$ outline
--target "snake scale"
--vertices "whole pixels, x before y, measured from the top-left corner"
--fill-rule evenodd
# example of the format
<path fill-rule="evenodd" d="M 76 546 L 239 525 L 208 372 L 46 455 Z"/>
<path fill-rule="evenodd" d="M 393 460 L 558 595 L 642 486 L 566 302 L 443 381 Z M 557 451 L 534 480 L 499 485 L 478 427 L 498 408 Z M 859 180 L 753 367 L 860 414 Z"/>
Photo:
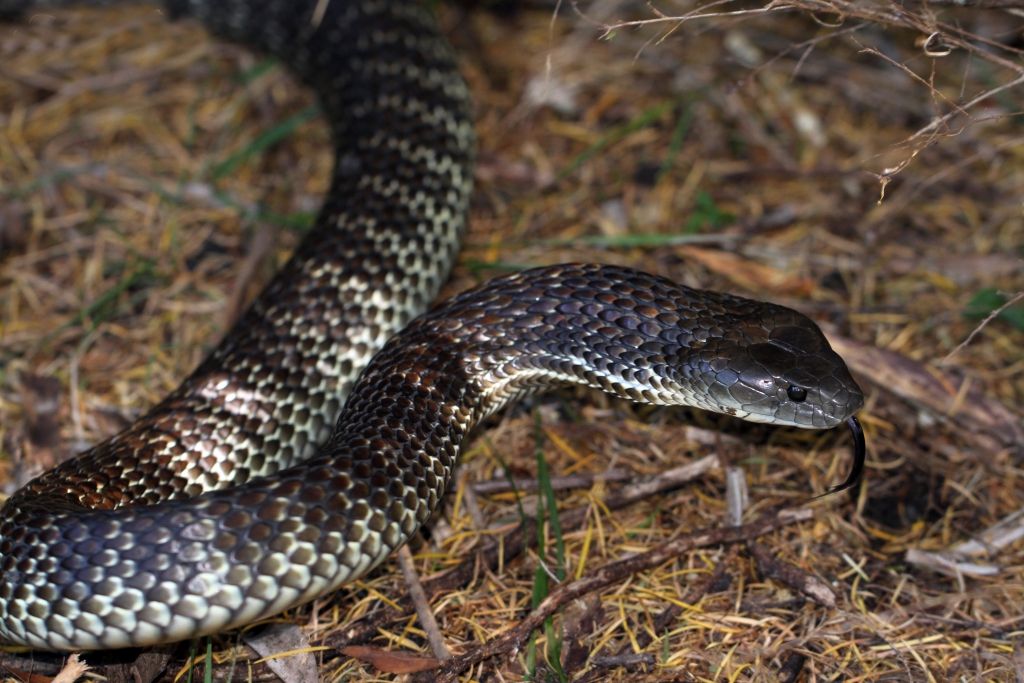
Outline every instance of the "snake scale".
<path fill-rule="evenodd" d="M 92 649 L 150 645 L 236 628 L 315 598 L 370 571 L 410 537 L 439 503 L 468 434 L 481 419 L 516 399 L 568 383 L 586 384 L 643 403 L 694 406 L 761 422 L 825 429 L 855 418 L 864 396 L 813 321 L 788 308 L 685 287 L 627 268 L 597 265 L 562 265 L 526 271 L 485 283 L 425 312 L 449 274 L 465 229 L 475 144 L 466 85 L 427 8 L 412 0 L 168 0 L 169 14 L 199 18 L 213 33 L 278 57 L 315 89 L 333 132 L 337 154 L 332 183 L 313 230 L 223 342 L 179 388 L 125 431 L 45 474 L 11 497 L 0 511 L 0 637 L 9 642 L 45 649 Z"/>

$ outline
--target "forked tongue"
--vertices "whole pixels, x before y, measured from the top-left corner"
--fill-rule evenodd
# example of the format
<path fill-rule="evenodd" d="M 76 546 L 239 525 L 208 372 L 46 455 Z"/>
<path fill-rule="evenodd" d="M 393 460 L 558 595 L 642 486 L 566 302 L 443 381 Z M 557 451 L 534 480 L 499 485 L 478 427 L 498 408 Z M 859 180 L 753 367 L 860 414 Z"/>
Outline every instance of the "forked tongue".
<path fill-rule="evenodd" d="M 847 478 L 843 483 L 828 490 L 823 494 L 815 497 L 818 498 L 846 490 L 853 486 L 859 479 L 863 471 L 866 458 L 866 444 L 863 429 L 858 419 L 854 415 L 846 420 L 846 424 L 849 425 L 853 435 L 855 453 L 853 466 Z"/>

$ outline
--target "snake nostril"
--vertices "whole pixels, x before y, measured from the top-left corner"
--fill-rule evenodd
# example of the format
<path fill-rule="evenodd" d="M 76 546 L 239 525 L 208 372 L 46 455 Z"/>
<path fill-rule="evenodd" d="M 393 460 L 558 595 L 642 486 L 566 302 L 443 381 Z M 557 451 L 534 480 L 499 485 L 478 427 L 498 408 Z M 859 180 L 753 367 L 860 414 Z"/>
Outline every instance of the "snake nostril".
<path fill-rule="evenodd" d="M 800 403 L 806 400 L 807 394 L 806 389 L 795 386 L 790 386 L 787 392 L 789 398 L 794 402 Z"/>

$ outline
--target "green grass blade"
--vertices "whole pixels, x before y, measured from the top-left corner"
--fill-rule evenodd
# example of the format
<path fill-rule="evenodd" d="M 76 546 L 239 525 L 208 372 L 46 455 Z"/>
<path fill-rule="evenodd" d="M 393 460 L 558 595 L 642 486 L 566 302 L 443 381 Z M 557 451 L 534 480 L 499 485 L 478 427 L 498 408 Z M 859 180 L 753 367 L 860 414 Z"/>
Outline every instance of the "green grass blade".
<path fill-rule="evenodd" d="M 549 615 L 545 620 L 545 632 L 547 636 L 548 652 L 548 662 L 558 677 L 561 683 L 569 683 L 561 664 L 561 640 L 556 633 L 553 618 Z"/>
<path fill-rule="evenodd" d="M 573 407 L 565 398 L 562 392 L 556 392 L 555 396 L 558 401 L 560 406 L 574 424 L 578 425 L 582 425 L 583 421 L 576 410 Z"/>
<path fill-rule="evenodd" d="M 531 597 L 531 609 L 535 609 L 548 594 L 548 576 L 543 566 L 539 565 L 535 571 Z M 538 495 L 537 506 L 537 531 L 538 557 L 542 564 L 546 553 L 544 531 L 544 499 L 543 495 Z M 537 634 L 535 630 L 530 636 L 527 660 L 528 668 L 527 672 L 531 681 L 536 681 L 536 667 L 537 663 L 536 640 Z M 539 422 L 539 413 L 535 407 L 534 412 L 535 420 Z"/>
<path fill-rule="evenodd" d="M 93 330 L 101 322 L 118 310 L 114 304 L 121 294 L 144 277 L 152 275 L 155 260 L 149 259 L 144 259 L 116 284 L 104 292 L 91 304 L 74 315 L 72 319 L 53 332 L 44 337 L 43 341 L 62 331 L 79 324 L 88 317 L 91 321 Z"/>
<path fill-rule="evenodd" d="M 587 161 L 611 145 L 621 140 L 630 134 L 646 127 L 654 123 L 667 111 L 675 106 L 675 100 L 658 104 L 642 112 L 628 122 L 612 129 L 589 147 L 574 158 L 556 175 L 556 181 L 560 181 Z"/>
<path fill-rule="evenodd" d="M 530 634 L 527 648 L 526 667 L 527 680 L 532 681 L 536 681 L 536 633 L 535 631 Z"/>
<path fill-rule="evenodd" d="M 520 519 L 520 523 L 525 533 L 528 520 L 522 505 L 521 497 L 516 486 L 515 481 L 510 469 L 502 458 L 491 448 L 491 455 L 498 463 L 514 497 L 517 506 Z"/>
<path fill-rule="evenodd" d="M 467 258 L 459 261 L 470 271 L 471 275 L 476 276 L 483 271 L 490 270 L 505 270 L 514 272 L 531 268 L 536 266 L 536 264 L 506 261 L 486 261 L 479 259 L 471 258 Z"/>
<path fill-rule="evenodd" d="M 212 169 L 209 175 L 210 182 L 214 182 L 232 173 L 243 163 L 251 157 L 260 153 L 284 139 L 304 123 L 318 116 L 321 112 L 320 107 L 314 104 L 275 125 L 247 144 L 244 148 L 233 154 Z"/>
<path fill-rule="evenodd" d="M 661 511 L 660 504 L 655 507 L 655 509 L 644 521 L 637 525 L 636 529 L 646 529 L 652 526 L 655 519 L 657 518 Z M 626 538 L 633 538 L 639 535 L 640 531 L 631 531 L 626 533 Z"/>
<path fill-rule="evenodd" d="M 686 223 L 683 232 L 687 235 L 693 235 L 706 227 L 716 229 L 734 220 L 733 216 L 727 212 L 722 211 L 708 192 L 702 190 L 696 193 L 694 200 L 695 208 Z"/>
<path fill-rule="evenodd" d="M 193 671 L 194 670 L 195 658 L 196 644 L 197 640 L 193 639 L 190 644 L 189 657 L 189 668 L 186 683 L 192 683 Z"/>
<path fill-rule="evenodd" d="M 557 508 L 557 502 L 551 482 L 550 474 L 543 449 L 544 435 L 540 412 L 534 409 L 536 453 L 538 472 L 538 555 L 543 563 L 545 556 L 543 525 L 545 513 L 555 541 L 556 559 L 555 576 L 559 582 L 565 581 L 565 548 Z M 550 615 L 544 622 L 547 647 L 546 658 L 550 666 L 558 676 L 560 683 L 567 683 L 567 679 L 561 665 L 561 641 L 555 629 L 553 619 Z M 549 580 L 547 572 L 543 566 L 539 566 L 535 578 L 532 605 L 534 609 L 547 597 L 549 590 Z"/>
<path fill-rule="evenodd" d="M 207 645 L 205 661 L 204 683 L 212 683 L 213 679 L 213 670 L 212 647 L 213 647 L 212 638 L 208 636 L 207 639 Z"/>
<path fill-rule="evenodd" d="M 548 578 L 547 574 L 542 566 L 538 566 L 535 572 L 531 598 L 531 609 L 535 609 L 548 594 Z M 530 635 L 527 657 L 527 673 L 531 681 L 536 680 L 537 653 L 536 641 L 537 635 L 536 629 Z M 542 515 L 539 504 L 538 509 L 538 530 L 541 545 L 543 546 L 543 528 Z"/>
<path fill-rule="evenodd" d="M 247 84 L 251 83 L 263 75 L 271 71 L 280 64 L 277 59 L 268 57 L 259 61 L 250 68 L 238 74 L 238 78 L 242 83 Z"/>
<path fill-rule="evenodd" d="M 666 156 L 660 167 L 655 180 L 656 185 L 660 183 L 673 166 L 687 134 L 690 128 L 695 112 L 695 105 L 691 102 L 682 106 L 682 110 L 667 151 Z"/>
<path fill-rule="evenodd" d="M 549 591 L 548 578 L 547 572 L 542 566 L 538 566 L 535 572 L 533 588 L 531 598 L 531 609 L 535 609 L 547 596 Z M 534 631 L 530 637 L 531 650 L 528 656 L 528 661 L 531 665 L 529 671 L 531 679 L 535 681 L 537 659 L 536 646 L 536 631 Z M 537 525 L 542 529 L 542 524 Z"/>
<path fill-rule="evenodd" d="M 231 668 L 228 676 L 225 683 L 233 683 L 233 676 L 235 672 L 239 647 L 238 648 L 239 643 L 237 641 L 232 652 L 232 659 Z"/>
<path fill-rule="evenodd" d="M 547 515 L 555 542 L 557 567 L 555 569 L 555 574 L 560 583 L 565 580 L 565 548 L 557 510 L 557 502 L 553 488 L 551 484 L 550 473 L 542 447 L 544 436 L 539 411 L 534 412 L 535 422 L 536 456 L 537 462 L 539 495 L 543 497 L 546 503 Z"/>

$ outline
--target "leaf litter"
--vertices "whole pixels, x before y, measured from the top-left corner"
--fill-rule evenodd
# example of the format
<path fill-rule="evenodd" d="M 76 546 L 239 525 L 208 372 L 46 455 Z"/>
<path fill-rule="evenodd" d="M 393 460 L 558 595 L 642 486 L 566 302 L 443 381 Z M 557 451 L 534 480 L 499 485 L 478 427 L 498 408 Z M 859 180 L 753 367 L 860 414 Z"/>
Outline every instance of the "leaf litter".
<path fill-rule="evenodd" d="M 463 680 L 613 680 L 648 681 L 1004 681 L 1022 675 L 1024 576 L 1021 407 L 1024 402 L 1024 339 L 1010 302 L 1024 287 L 1020 259 L 1024 239 L 1020 62 L 1022 20 L 1012 10 L 798 0 L 786 3 L 649 8 L 612 2 L 564 6 L 552 24 L 550 7 L 526 6 L 508 16 L 448 5 L 438 8 L 473 94 L 481 157 L 467 242 L 446 294 L 515 268 L 567 261 L 599 261 L 631 265 L 692 285 L 772 300 L 808 313 L 828 332 L 867 392 L 868 474 L 852 492 L 808 502 L 842 479 L 852 458 L 846 433 L 773 429 L 696 411 L 631 405 L 589 390 L 566 390 L 508 411 L 481 429 L 464 457 L 459 482 L 412 548 L 430 607 L 454 662 L 509 634 L 529 616 L 541 574 L 551 596 L 694 531 L 727 529 L 725 467 L 742 467 L 749 492 L 748 524 L 783 507 L 808 506 L 814 514 L 744 542 L 699 546 L 573 599 L 535 623 L 533 662 L 518 648 L 464 669 Z M 195 24 L 169 23 L 151 7 L 52 10 L 0 29 L 0 442 L 7 464 L 39 450 L 40 378 L 59 380 L 56 440 L 49 433 L 43 450 L 67 454 L 116 432 L 170 391 L 203 357 L 300 239 L 327 188 L 331 164 L 327 130 L 310 95 L 276 63 L 208 38 Z M 393 676 L 341 653 L 393 651 L 406 672 L 431 661 L 428 643 L 393 557 L 368 577 L 282 617 L 303 629 L 324 681 L 382 680 Z M 271 680 L 275 674 L 236 636 L 211 639 L 190 673 L 212 680 Z M 536 478 L 538 449 L 552 477 L 582 475 L 578 489 L 497 487 L 490 493 L 470 493 L 471 484 Z M 9 652 L 9 668 L 54 676 L 62 660 Z M 556 500 L 561 534 L 549 521 L 538 530 L 518 525 Z M 173 680 L 190 658 L 185 645 L 156 680 Z M 691 476 L 661 478 L 702 461 Z"/>

